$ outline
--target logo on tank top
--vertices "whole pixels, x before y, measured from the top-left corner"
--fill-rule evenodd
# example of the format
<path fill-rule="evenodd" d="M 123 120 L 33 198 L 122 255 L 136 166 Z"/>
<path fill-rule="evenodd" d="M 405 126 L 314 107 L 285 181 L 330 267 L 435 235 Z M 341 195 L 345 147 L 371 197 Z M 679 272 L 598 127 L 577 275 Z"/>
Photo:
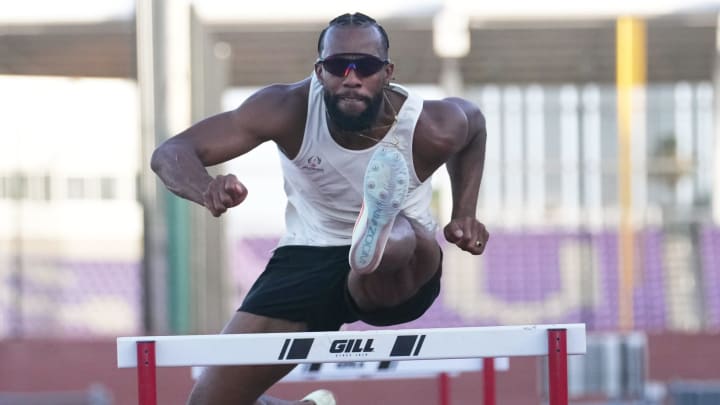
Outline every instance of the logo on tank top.
<path fill-rule="evenodd" d="M 322 166 L 322 159 L 318 156 L 310 156 L 306 161 L 300 168 L 303 170 L 317 172 L 324 172 L 324 168 Z"/>

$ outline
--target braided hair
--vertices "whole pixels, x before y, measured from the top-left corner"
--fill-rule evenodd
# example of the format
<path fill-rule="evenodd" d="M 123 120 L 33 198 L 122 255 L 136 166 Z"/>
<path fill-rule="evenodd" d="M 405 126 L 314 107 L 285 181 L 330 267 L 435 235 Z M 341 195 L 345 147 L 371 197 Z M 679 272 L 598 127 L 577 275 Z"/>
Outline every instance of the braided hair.
<path fill-rule="evenodd" d="M 356 12 L 352 14 L 348 13 L 339 16 L 331 20 L 328 25 L 320 34 L 317 45 L 318 55 L 321 55 L 324 47 L 324 39 L 327 31 L 332 27 L 364 27 L 371 26 L 376 28 L 379 32 L 381 34 L 383 51 L 385 51 L 386 56 L 389 49 L 389 39 L 386 31 L 376 20 L 364 14 Z"/>

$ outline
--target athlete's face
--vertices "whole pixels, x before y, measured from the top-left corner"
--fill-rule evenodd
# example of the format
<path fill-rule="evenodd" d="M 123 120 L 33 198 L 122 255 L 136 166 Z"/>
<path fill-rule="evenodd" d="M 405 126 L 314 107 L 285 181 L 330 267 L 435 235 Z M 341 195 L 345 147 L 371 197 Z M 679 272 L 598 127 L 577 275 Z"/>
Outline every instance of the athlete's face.
<path fill-rule="evenodd" d="M 324 97 L 328 113 L 333 122 L 342 129 L 350 131 L 358 131 L 368 129 L 375 121 L 382 102 L 382 88 L 389 83 L 394 67 L 391 63 L 386 63 L 386 55 L 382 48 L 382 38 L 377 28 L 371 27 L 332 27 L 326 32 L 323 51 L 318 62 L 315 66 L 315 72 L 324 89 Z"/>

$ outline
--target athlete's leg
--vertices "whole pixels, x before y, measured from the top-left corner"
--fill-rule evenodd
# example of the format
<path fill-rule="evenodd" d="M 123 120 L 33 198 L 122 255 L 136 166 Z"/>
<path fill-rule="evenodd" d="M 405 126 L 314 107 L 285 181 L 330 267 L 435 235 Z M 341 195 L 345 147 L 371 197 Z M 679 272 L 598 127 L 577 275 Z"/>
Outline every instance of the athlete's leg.
<path fill-rule="evenodd" d="M 408 164 L 399 149 L 382 147 L 376 150 L 370 160 L 365 175 L 363 185 L 363 208 L 358 218 L 353 232 L 349 258 L 351 270 L 348 280 L 348 291 L 360 310 L 366 311 L 395 306 L 409 299 L 434 276 L 440 267 L 441 253 L 433 232 L 403 216 L 401 209 L 407 197 L 410 178 Z"/>
<path fill-rule="evenodd" d="M 362 273 L 351 270 L 348 277 L 348 292 L 361 311 L 373 311 L 379 309 L 397 306 L 412 297 L 432 278 L 441 267 L 441 251 L 434 234 L 426 229 L 421 225 L 414 223 L 400 214 L 396 219 L 384 250 L 383 256 L 377 269 L 370 273 Z"/>
<path fill-rule="evenodd" d="M 293 369 L 295 365 L 279 365 L 275 366 L 219 366 L 207 368 L 195 385 L 188 401 L 190 405 L 265 405 L 312 404 L 308 401 L 286 401 L 263 395 L 268 389 Z M 225 327 L 222 333 L 294 332 L 307 330 L 306 324 L 302 323 L 265 317 L 238 311 Z"/>

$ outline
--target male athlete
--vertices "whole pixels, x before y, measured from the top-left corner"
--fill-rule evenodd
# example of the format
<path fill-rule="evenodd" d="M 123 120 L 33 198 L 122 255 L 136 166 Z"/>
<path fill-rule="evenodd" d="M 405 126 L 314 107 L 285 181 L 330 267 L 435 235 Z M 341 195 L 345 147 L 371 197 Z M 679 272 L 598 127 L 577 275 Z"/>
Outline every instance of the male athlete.
<path fill-rule="evenodd" d="M 373 18 L 357 13 L 338 16 L 319 34 L 318 55 L 312 76 L 295 84 L 272 85 L 257 92 L 238 108 L 203 120 L 160 145 L 152 157 L 152 167 L 171 192 L 204 206 L 216 217 L 243 202 L 249 192 L 233 174 L 211 177 L 204 168 L 241 156 L 264 142 L 273 141 L 279 149 L 287 196 L 286 231 L 268 264 L 222 333 L 337 331 L 343 324 L 360 320 L 373 325 L 393 325 L 414 320 L 426 311 L 439 294 L 442 256 L 435 234 L 437 226 L 430 213 L 432 173 L 445 163 L 451 179 L 453 203 L 451 222 L 444 227 L 444 239 L 473 255 L 482 254 L 489 236 L 484 226 L 476 218 L 477 195 L 483 171 L 486 133 L 483 115 L 475 105 L 457 98 L 428 102 L 391 81 L 395 67 L 388 59 L 389 40 L 385 31 Z M 300 404 L 333 405 L 336 401 L 328 390 L 318 390 L 299 401 L 285 401 L 264 395 L 265 391 L 290 371 L 294 365 L 210 367 L 198 381 L 191 394 L 189 404 Z"/>

